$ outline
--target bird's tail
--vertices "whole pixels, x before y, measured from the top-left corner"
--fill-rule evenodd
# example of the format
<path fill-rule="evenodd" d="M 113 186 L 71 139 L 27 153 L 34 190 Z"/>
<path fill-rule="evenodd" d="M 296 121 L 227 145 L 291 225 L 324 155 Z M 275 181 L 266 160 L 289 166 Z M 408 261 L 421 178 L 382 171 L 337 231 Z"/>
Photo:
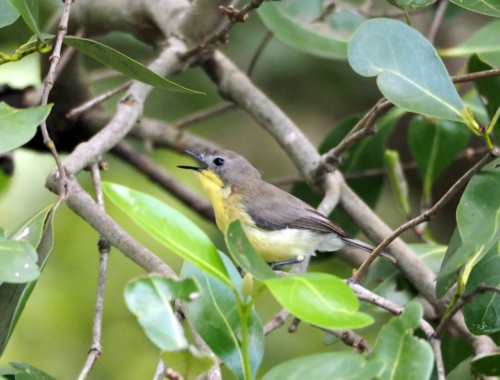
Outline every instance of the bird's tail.
<path fill-rule="evenodd" d="M 341 239 L 347 243 L 351 245 L 364 250 L 368 252 L 371 252 L 376 248 L 372 246 L 359 240 L 352 238 L 342 237 Z M 393 263 L 396 263 L 396 260 L 391 256 L 384 252 L 383 251 L 380 255 Z"/>

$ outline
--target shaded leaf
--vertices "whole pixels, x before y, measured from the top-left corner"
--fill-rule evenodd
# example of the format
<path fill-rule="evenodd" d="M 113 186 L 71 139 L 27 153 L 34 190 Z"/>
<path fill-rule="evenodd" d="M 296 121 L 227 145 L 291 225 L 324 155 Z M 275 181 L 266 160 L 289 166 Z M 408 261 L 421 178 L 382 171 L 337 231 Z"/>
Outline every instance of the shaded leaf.
<path fill-rule="evenodd" d="M 37 282 L 37 280 L 24 284 L 15 284 L 5 283 L 0 285 L 0 355 L 3 353 L 28 300 Z M 53 236 L 52 221 L 57 205 L 54 206 L 50 206 L 41 211 L 20 226 L 17 231 L 10 235 L 10 239 L 19 239 L 28 243 L 35 249 L 38 256 L 37 264 L 42 272 L 47 262 L 53 246 Z"/>
<path fill-rule="evenodd" d="M 289 0 L 283 0 L 279 2 L 270 2 L 259 8 L 258 12 L 261 19 L 274 36 L 289 46 L 304 52 L 325 58 L 346 60 L 347 56 L 347 47 L 351 35 L 364 20 L 361 16 L 346 10 L 333 10 L 322 19 L 320 17 L 323 13 L 323 2 L 318 0 L 299 1 Z"/>
<path fill-rule="evenodd" d="M 483 294 L 477 295 L 472 303 L 469 303 L 464 306 L 463 311 L 466 324 L 471 333 L 478 335 L 489 334 L 500 330 L 500 294 L 493 292 L 486 292 Z M 465 293 L 469 293 L 482 284 L 491 285 L 496 287 L 500 287 L 500 258 L 498 252 L 498 244 L 495 244 L 483 258 L 476 264 L 472 270 L 466 285 Z"/>
<path fill-rule="evenodd" d="M 64 37 L 64 43 L 74 48 L 87 55 L 106 66 L 111 68 L 133 79 L 137 80 L 155 87 L 171 91 L 184 92 L 199 94 L 204 94 L 201 92 L 191 90 L 170 81 L 157 74 L 142 64 L 136 61 L 112 48 L 93 40 L 71 36 Z"/>
<path fill-rule="evenodd" d="M 435 0 L 387 0 L 390 4 L 404 11 L 406 11 L 420 9 L 433 4 L 437 1 Z"/>
<path fill-rule="evenodd" d="M 153 237 L 180 256 L 210 275 L 229 285 L 232 285 L 224 265 L 214 245 L 204 232 L 180 212 L 151 196 L 120 185 L 109 183 L 103 183 L 103 190 L 110 199 L 142 228 Z"/>
<path fill-rule="evenodd" d="M 464 125 L 460 123 L 444 120 L 435 120 L 418 116 L 413 118 L 410 124 L 408 134 L 409 144 L 410 150 L 415 161 L 419 172 L 423 179 L 423 196 L 428 205 L 431 200 L 431 193 L 432 185 L 442 172 L 455 160 L 456 156 L 466 148 L 471 134 L 470 130 Z"/>
<path fill-rule="evenodd" d="M 10 365 L 16 369 L 20 371 L 16 373 L 15 378 L 17 380 L 55 380 L 54 378 L 40 370 L 28 364 L 20 362 L 11 362 Z"/>
<path fill-rule="evenodd" d="M 442 298 L 457 282 L 457 273 L 451 273 L 444 276 L 440 274 L 437 279 L 435 294 L 438 299 Z M 440 267 L 443 268 L 458 249 L 462 244 L 462 240 L 459 231 L 457 226 L 451 238 L 444 258 Z"/>
<path fill-rule="evenodd" d="M 451 0 L 452 3 L 459 6 L 474 12 L 494 17 L 500 17 L 500 2 L 497 0 Z"/>
<path fill-rule="evenodd" d="M 471 361 L 471 369 L 473 373 L 477 376 L 500 376 L 500 352 L 488 352 L 490 353 L 485 353 L 475 356 Z"/>
<path fill-rule="evenodd" d="M 168 367 L 181 374 L 184 380 L 193 380 L 201 373 L 208 371 L 214 363 L 210 357 L 196 349 L 197 348 L 189 344 L 189 348 L 179 351 L 166 351 L 161 354 L 162 360 L 166 363 Z"/>
<path fill-rule="evenodd" d="M 401 316 L 392 318 L 388 324 L 383 326 L 378 337 L 372 353 L 368 357 L 369 360 L 377 359 L 384 362 L 385 366 L 382 374 L 377 377 L 381 380 L 397 379 L 414 380 L 426 380 L 430 378 L 434 362 L 434 356 L 430 344 L 426 341 L 413 336 L 413 330 L 417 328 L 423 313 L 422 307 L 419 303 L 413 302 L 408 305 Z"/>
<path fill-rule="evenodd" d="M 447 376 L 447 380 L 476 380 L 476 377 L 471 375 L 471 368 L 470 364 L 471 358 L 469 357 L 463 361 L 452 370 Z"/>
<path fill-rule="evenodd" d="M 389 180 L 397 202 L 398 207 L 404 216 L 409 216 L 410 210 L 410 205 L 408 195 L 408 186 L 403 170 L 398 152 L 393 150 L 386 150 L 385 155 L 386 168 L 387 168 Z"/>
<path fill-rule="evenodd" d="M 473 82 L 487 111 L 490 120 L 493 118 L 497 110 L 500 106 L 500 77 L 493 77 L 489 78 L 485 78 Z M 491 70 L 491 66 L 483 62 L 475 54 L 470 57 L 468 64 L 468 73 Z M 497 121 L 492 132 L 499 144 L 500 142 L 500 121 Z M 500 44 L 499 46 L 499 56 L 500 54 Z"/>
<path fill-rule="evenodd" d="M 20 15 L 9 3 L 8 0 L 0 0 L 0 28 L 2 28 L 13 23 L 13 22 L 17 20 Z"/>
<path fill-rule="evenodd" d="M 237 302 L 233 289 L 224 283 L 209 276 L 189 263 L 185 262 L 181 273 L 182 278 L 193 277 L 201 284 L 202 296 L 186 305 L 187 317 L 195 329 L 209 347 L 224 363 L 239 380 L 244 380 L 244 369 L 241 339 L 241 320 L 237 308 Z M 253 309 L 248 322 L 248 347 L 252 376 L 255 377 L 263 356 L 264 342 L 263 328 L 257 313 Z M 241 277 L 229 258 L 223 254 L 219 253 L 221 258 L 225 265 L 235 289 L 241 290 Z"/>
<path fill-rule="evenodd" d="M 125 289 L 125 301 L 130 311 L 136 315 L 140 324 L 144 329 L 145 333 L 152 342 L 163 351 L 167 351 L 180 350 L 188 347 L 188 342 L 184 335 L 184 331 L 182 326 L 176 316 L 171 304 L 174 299 L 179 299 L 185 301 L 190 301 L 199 295 L 200 288 L 195 280 L 187 278 L 182 281 L 177 281 L 158 274 L 153 274 L 146 277 L 136 279 L 131 281 Z"/>
<path fill-rule="evenodd" d="M 485 25 L 476 31 L 473 35 L 457 46 L 447 49 L 440 50 L 440 55 L 445 57 L 464 56 L 468 56 L 476 53 L 482 61 L 493 67 L 500 68 L 500 42 L 497 37 L 500 32 L 500 21 L 494 21 Z M 500 2 L 497 0 L 487 0 L 496 3 L 498 8 L 500 9 Z M 470 3 L 470 0 L 466 0 L 461 4 L 455 3 L 459 5 Z M 475 3 L 480 4 L 483 2 L 474 0 Z"/>
<path fill-rule="evenodd" d="M 353 353 L 339 352 L 332 352 L 306 356 L 285 362 L 278 365 L 265 374 L 262 380 L 281 380 L 285 379 L 290 380 L 303 379 L 326 380 L 368 380 L 376 378 L 381 373 L 384 366 L 383 362 L 379 360 L 367 360 L 362 356 Z"/>
<path fill-rule="evenodd" d="M 28 26 L 37 36 L 40 41 L 43 41 L 44 39 L 38 27 L 37 22 L 37 17 L 38 11 L 36 7 L 38 6 L 38 2 L 31 1 L 25 0 L 6 0 L 23 18 Z"/>
<path fill-rule="evenodd" d="M 359 312 L 359 301 L 349 286 L 336 276 L 323 273 L 307 273 L 267 279 L 265 283 L 278 302 L 292 314 L 303 321 L 321 327 L 333 329 L 360 328 L 373 323 L 373 319 L 370 315 Z"/>
<path fill-rule="evenodd" d="M 6 152 L 14 149 L 24 144 L 33 138 L 36 132 L 37 127 L 46 119 L 50 112 L 52 105 L 48 105 L 26 109 L 19 109 L 13 108 L 3 102 L 0 105 L 0 153 Z"/>
<path fill-rule="evenodd" d="M 438 56 L 434 48 L 427 39 L 414 29 L 401 22 L 387 19 L 376 19 L 364 23 L 354 34 L 349 44 L 349 62 L 352 68 L 359 74 L 367 77 L 378 76 L 377 83 L 380 90 L 387 99 L 399 107 L 408 111 L 434 117 L 462 122 L 463 118 L 461 114 L 464 107 L 460 98 L 452 83 L 444 65 Z"/>
<path fill-rule="evenodd" d="M 240 220 L 237 220 L 230 223 L 227 229 L 225 236 L 226 244 L 234 260 L 245 272 L 250 273 L 255 277 L 262 280 L 270 278 L 276 277 L 275 273 L 259 254 L 255 250 L 248 239 L 244 231 Z"/>

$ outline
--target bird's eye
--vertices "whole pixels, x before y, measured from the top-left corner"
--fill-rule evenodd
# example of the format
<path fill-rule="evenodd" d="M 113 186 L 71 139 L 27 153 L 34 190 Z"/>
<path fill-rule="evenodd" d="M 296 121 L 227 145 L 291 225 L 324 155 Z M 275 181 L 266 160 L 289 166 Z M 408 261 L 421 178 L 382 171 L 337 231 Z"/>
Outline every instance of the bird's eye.
<path fill-rule="evenodd" d="M 213 161 L 213 163 L 217 166 L 222 166 L 224 163 L 224 159 L 220 158 L 215 158 Z"/>

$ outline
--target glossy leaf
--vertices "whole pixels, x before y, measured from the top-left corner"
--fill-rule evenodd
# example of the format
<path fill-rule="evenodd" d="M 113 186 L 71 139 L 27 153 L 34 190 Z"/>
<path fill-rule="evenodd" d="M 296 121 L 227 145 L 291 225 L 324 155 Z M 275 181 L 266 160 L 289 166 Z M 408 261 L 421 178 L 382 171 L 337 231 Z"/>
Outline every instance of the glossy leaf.
<path fill-rule="evenodd" d="M 362 356 L 353 353 L 341 352 L 329 352 L 306 356 L 291 360 L 280 364 L 270 370 L 261 380 L 296 380 L 300 379 L 329 380 L 367 380 L 374 379 L 381 373 L 384 366 L 383 362 L 379 360 L 367 360 Z"/>
<path fill-rule="evenodd" d="M 204 232 L 180 212 L 151 196 L 120 185 L 109 183 L 103 183 L 103 189 L 107 196 L 121 209 L 133 219 L 136 223 L 153 237 L 180 256 L 210 275 L 229 285 L 231 285 L 226 269 L 214 245 Z"/>
<path fill-rule="evenodd" d="M 408 190 L 408 186 L 402 167 L 398 151 L 390 150 L 386 150 L 385 155 L 385 160 L 391 187 L 394 193 L 398 207 L 404 216 L 409 216 L 410 211 L 410 207 Z"/>
<path fill-rule="evenodd" d="M 43 41 L 44 39 L 38 27 L 37 22 L 37 17 L 38 11 L 36 7 L 38 6 L 38 2 L 31 1 L 27 0 L 6 0 L 23 18 L 28 26 L 37 36 L 40 41 Z"/>
<path fill-rule="evenodd" d="M 457 282 L 457 273 L 452 272 L 446 275 L 443 275 L 440 273 L 437 279 L 435 292 L 438 299 L 442 298 Z M 441 265 L 442 269 L 448 262 L 462 244 L 462 240 L 459 232 L 458 227 L 456 227 L 448 245 L 445 256 Z"/>
<path fill-rule="evenodd" d="M 274 36 L 289 46 L 304 52 L 325 58 L 346 60 L 347 56 L 347 47 L 350 36 L 364 20 L 361 16 L 346 10 L 334 11 L 323 19 L 319 19 L 323 11 L 322 1 L 318 0 L 299 1 L 289 0 L 283 0 L 279 2 L 270 2 L 259 8 L 258 12 L 261 19 Z"/>
<path fill-rule="evenodd" d="M 155 87 L 171 91 L 184 92 L 199 94 L 204 93 L 188 89 L 166 79 L 152 71 L 149 68 L 112 48 L 93 40 L 71 36 L 64 37 L 64 43 L 74 48 L 87 55 L 106 66 L 111 68 L 133 79 L 137 80 Z"/>
<path fill-rule="evenodd" d="M 202 296 L 186 305 L 187 317 L 195 329 L 209 347 L 224 363 L 239 380 L 244 380 L 244 370 L 241 340 L 241 321 L 238 313 L 234 291 L 227 285 L 209 276 L 186 261 L 182 270 L 182 278 L 193 277 L 201 284 Z M 254 379 L 262 359 L 264 347 L 263 327 L 256 312 L 252 310 L 248 324 L 248 339 L 251 371 Z M 221 253 L 220 254 L 236 290 L 241 289 L 241 277 L 228 257 Z"/>
<path fill-rule="evenodd" d="M 422 306 L 415 302 L 408 304 L 401 316 L 392 318 L 388 324 L 383 326 L 378 337 L 372 353 L 368 357 L 369 360 L 377 359 L 384 362 L 385 366 L 382 374 L 377 377 L 381 380 L 399 379 L 412 380 L 426 380 L 430 378 L 434 363 L 434 356 L 430 344 L 426 341 L 413 336 L 413 330 L 417 328 L 423 313 Z"/>
<path fill-rule="evenodd" d="M 250 273 L 257 278 L 263 280 L 276 277 L 275 273 L 259 254 L 255 250 L 245 234 L 240 220 L 236 220 L 229 224 L 225 236 L 226 244 L 234 260 L 245 272 Z"/>
<path fill-rule="evenodd" d="M 194 279 L 186 279 L 179 281 L 167 278 L 161 275 L 153 274 L 143 278 L 139 278 L 131 281 L 125 289 L 125 299 L 128 309 L 137 316 L 139 322 L 149 339 L 159 348 L 163 351 L 168 351 L 181 350 L 188 347 L 188 342 L 184 335 L 184 330 L 177 318 L 171 304 L 172 300 L 179 299 L 185 301 L 190 301 L 199 296 L 199 287 Z"/>
<path fill-rule="evenodd" d="M 463 120 L 461 113 L 464 107 L 460 98 L 451 81 L 444 65 L 438 56 L 433 46 L 419 32 L 403 23 L 398 21 L 386 19 L 376 19 L 364 23 L 354 34 L 349 44 L 349 62 L 354 71 L 363 76 L 369 77 L 378 76 L 377 83 L 380 90 L 385 97 L 400 108 L 423 115 L 462 122 Z"/>
<path fill-rule="evenodd" d="M 423 8 L 430 5 L 434 4 L 437 0 L 387 0 L 390 4 L 404 11 L 409 11 Z"/>
<path fill-rule="evenodd" d="M 373 319 L 370 315 L 359 312 L 359 301 L 350 288 L 342 280 L 335 276 L 322 273 L 307 273 L 303 274 L 269 279 L 264 282 L 278 302 L 292 314 L 303 321 L 321 327 L 333 329 L 360 328 L 373 323 Z"/>
<path fill-rule="evenodd" d="M 473 373 L 477 376 L 500 376 L 500 352 L 490 352 L 478 355 L 471 360 L 471 369 Z"/>
<path fill-rule="evenodd" d="M 490 78 L 484 78 L 480 80 L 474 81 L 474 84 L 486 109 L 490 120 L 493 118 L 497 110 L 500 106 L 500 77 L 492 77 Z M 468 64 L 468 72 L 471 73 L 482 71 L 490 70 L 493 68 L 479 59 L 475 54 L 470 57 Z M 500 142 L 500 121 L 497 121 L 492 132 L 499 144 Z M 499 48 L 499 56 L 500 54 L 500 46 Z"/>
<path fill-rule="evenodd" d="M 344 155 L 340 167 L 341 172 L 345 174 L 356 173 L 367 170 L 384 168 L 384 155 L 387 140 L 393 130 L 395 125 L 405 111 L 395 108 L 377 122 L 378 129 L 377 133 L 362 140 L 349 149 Z M 363 200 L 369 207 L 373 208 L 379 199 L 384 183 L 384 176 L 373 176 L 364 178 L 348 179 L 347 183 Z M 356 124 L 360 118 L 356 116 L 350 116 L 338 122 L 336 126 L 324 139 L 319 148 L 319 153 L 324 154 L 336 146 Z M 291 193 L 315 207 L 320 204 L 321 198 L 305 184 L 298 184 L 293 187 Z M 344 230 L 352 235 L 356 234 L 358 229 L 339 207 L 328 217 L 342 226 Z"/>
<path fill-rule="evenodd" d="M 171 368 L 178 373 L 182 375 L 183 380 L 194 380 L 200 373 L 207 372 L 212 366 L 214 364 L 212 359 L 208 355 L 203 353 L 198 350 L 194 346 L 190 345 L 188 348 L 180 351 L 164 351 L 161 356 L 164 362 L 168 363 L 168 367 Z"/>
<path fill-rule="evenodd" d="M 496 68 L 500 68 L 500 42 L 498 38 L 496 38 L 500 32 L 500 21 L 492 21 L 476 31 L 473 35 L 457 46 L 448 49 L 440 50 L 440 55 L 445 57 L 464 56 L 469 56 L 476 53 L 482 61 Z M 489 2 L 496 3 L 498 8 L 500 9 L 500 2 L 497 0 L 488 0 Z M 483 2 L 474 0 L 477 4 L 481 4 Z M 469 0 L 465 0 L 464 5 L 471 1 Z M 457 3 L 457 5 L 463 5 Z"/>
<path fill-rule="evenodd" d="M 466 324 L 470 332 L 477 335 L 489 334 L 500 330 L 500 294 L 493 292 L 486 292 L 474 297 L 474 301 L 465 305 L 463 311 Z M 499 245 L 495 244 L 483 258 L 476 264 L 472 270 L 466 285 L 465 293 L 471 292 L 478 286 L 482 284 L 491 285 L 496 287 L 500 287 L 500 258 L 498 252 Z"/>
<path fill-rule="evenodd" d="M 11 24 L 17 20 L 20 15 L 9 3 L 8 0 L 0 0 L 0 28 L 2 28 L 6 26 Z"/>
<path fill-rule="evenodd" d="M 35 135 L 37 127 L 46 119 L 50 112 L 52 105 L 48 105 L 26 109 L 19 109 L 13 108 L 3 102 L 0 105 L 0 153 L 12 150 L 28 142 Z"/>
<path fill-rule="evenodd" d="M 413 118 L 410 124 L 408 133 L 409 147 L 423 181 L 423 198 L 429 204 L 431 200 L 431 193 L 432 185 L 442 172 L 455 160 L 456 156 L 466 148 L 471 134 L 470 130 L 464 125 L 460 123 L 444 120 L 434 120 L 418 116 Z"/>
<path fill-rule="evenodd" d="M 474 12 L 494 17 L 500 17 L 500 2 L 497 0 L 451 0 L 452 3 L 459 6 Z"/>
<path fill-rule="evenodd" d="M 455 271 L 464 264 L 468 263 L 463 275 L 464 282 L 466 282 L 470 270 L 491 248 L 500 239 L 500 158 L 498 158 L 482 168 L 469 182 L 457 208 L 457 222 L 462 244 L 440 271 L 440 276 L 445 276 Z"/>
<path fill-rule="evenodd" d="M 11 362 L 10 365 L 14 368 L 20 371 L 16 373 L 15 378 L 17 380 L 55 380 L 54 378 L 42 371 L 28 364 L 20 362 Z"/>
<path fill-rule="evenodd" d="M 37 282 L 37 280 L 24 284 L 18 284 L 4 283 L 0 285 L 0 356 L 5 349 L 28 300 Z M 38 257 L 38 264 L 41 272 L 46 264 L 53 246 L 53 236 L 52 221 L 56 206 L 49 206 L 22 224 L 9 238 L 15 240 L 20 240 L 30 244 L 36 250 Z"/>
<path fill-rule="evenodd" d="M 37 256 L 36 252 L 32 246 L 26 242 L 22 241 L 8 240 L 0 240 L 0 282 L 17 283 L 24 283 L 35 280 L 39 275 L 39 269 L 36 263 L 37 259 Z"/>

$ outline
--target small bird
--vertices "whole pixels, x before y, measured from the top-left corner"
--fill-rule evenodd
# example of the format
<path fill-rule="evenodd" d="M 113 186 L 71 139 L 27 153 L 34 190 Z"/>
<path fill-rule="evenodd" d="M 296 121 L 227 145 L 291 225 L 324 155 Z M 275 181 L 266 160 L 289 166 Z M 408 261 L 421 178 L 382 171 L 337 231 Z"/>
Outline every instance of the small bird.
<path fill-rule="evenodd" d="M 228 226 L 232 221 L 240 219 L 244 230 L 254 248 L 274 268 L 283 265 L 301 262 L 308 255 L 315 255 L 315 251 L 326 252 L 336 251 L 348 244 L 370 252 L 374 250 L 372 246 L 351 237 L 339 226 L 298 198 L 262 180 L 260 172 L 249 163 L 245 158 L 230 150 L 209 150 L 201 154 L 185 150 L 186 153 L 192 156 L 199 162 L 200 166 L 178 166 L 179 168 L 193 170 L 204 188 L 214 209 L 217 226 L 224 235 Z M 394 261 L 389 255 L 387 258 Z"/>

